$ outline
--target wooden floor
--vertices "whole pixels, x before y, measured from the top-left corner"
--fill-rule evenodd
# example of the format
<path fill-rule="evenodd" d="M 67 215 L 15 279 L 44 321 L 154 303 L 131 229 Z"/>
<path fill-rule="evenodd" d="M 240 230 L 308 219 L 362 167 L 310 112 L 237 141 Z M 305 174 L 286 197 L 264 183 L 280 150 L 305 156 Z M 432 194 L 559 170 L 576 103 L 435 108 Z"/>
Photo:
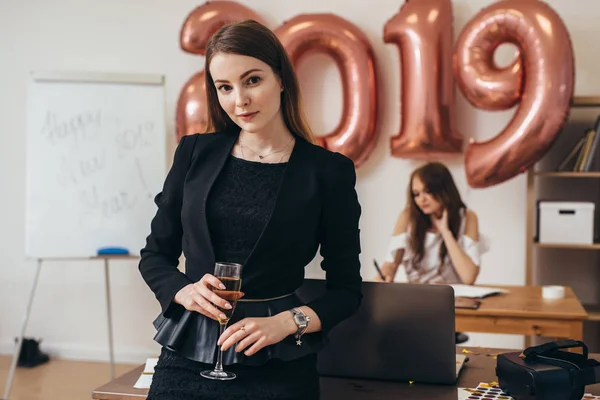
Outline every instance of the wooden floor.
<path fill-rule="evenodd" d="M 68 360 L 52 360 L 48 363 L 31 369 L 23 368 L 17 368 L 9 400 L 49 400 L 53 399 L 68 400 L 90 400 L 92 390 L 110 381 L 110 372 L 108 363 L 74 361 Z M 3 396 L 10 366 L 11 356 L 0 356 L 0 399 Z M 116 375 L 118 376 L 132 369 L 137 365 L 125 365 L 116 365 Z"/>

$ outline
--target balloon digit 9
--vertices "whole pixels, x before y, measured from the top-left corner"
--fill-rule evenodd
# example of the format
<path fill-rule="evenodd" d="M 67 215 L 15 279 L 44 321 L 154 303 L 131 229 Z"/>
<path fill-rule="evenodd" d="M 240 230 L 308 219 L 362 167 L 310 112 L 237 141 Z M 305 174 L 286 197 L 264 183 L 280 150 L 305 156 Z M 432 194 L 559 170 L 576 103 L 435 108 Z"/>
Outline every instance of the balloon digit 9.
<path fill-rule="evenodd" d="M 483 100 L 468 93 L 477 93 L 476 83 L 482 73 L 493 69 L 493 55 L 497 46 L 505 41 L 518 46 L 524 72 L 521 102 L 514 116 L 504 130 L 495 137 L 484 142 L 468 144 L 465 157 L 465 166 L 468 184 L 473 187 L 486 187 L 501 183 L 528 169 L 545 154 L 555 139 L 567 116 L 573 92 L 574 76 L 573 52 L 567 29 L 557 14 L 546 4 L 536 0 L 503 0 L 485 8 L 473 18 L 463 30 L 459 38 L 456 50 L 457 58 L 457 78 L 467 97 L 476 105 L 489 108 L 489 104 L 504 104 L 504 108 L 510 107 L 514 97 L 519 91 L 518 73 L 508 74 L 508 78 L 500 81 L 510 95 L 495 103 L 494 99 Z M 474 59 L 480 68 L 468 68 L 469 63 Z M 490 97 L 499 92 L 490 91 Z"/>

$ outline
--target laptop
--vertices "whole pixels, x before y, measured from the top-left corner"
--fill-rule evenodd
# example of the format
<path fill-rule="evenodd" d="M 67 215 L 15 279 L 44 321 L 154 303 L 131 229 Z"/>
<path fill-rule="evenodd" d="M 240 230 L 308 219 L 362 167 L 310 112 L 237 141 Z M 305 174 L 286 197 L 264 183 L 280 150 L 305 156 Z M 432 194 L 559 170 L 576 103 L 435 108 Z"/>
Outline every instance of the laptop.
<path fill-rule="evenodd" d="M 318 354 L 318 370 L 321 376 L 384 380 L 441 384 L 455 384 L 466 358 L 464 354 L 456 354 L 454 292 L 450 285 L 368 282 L 362 282 L 363 299 L 361 305 L 356 313 L 333 328 L 328 335 L 328 344 Z M 301 299 L 307 302 L 325 293 L 325 281 L 318 279 L 305 279 L 303 285 L 297 292 Z"/>

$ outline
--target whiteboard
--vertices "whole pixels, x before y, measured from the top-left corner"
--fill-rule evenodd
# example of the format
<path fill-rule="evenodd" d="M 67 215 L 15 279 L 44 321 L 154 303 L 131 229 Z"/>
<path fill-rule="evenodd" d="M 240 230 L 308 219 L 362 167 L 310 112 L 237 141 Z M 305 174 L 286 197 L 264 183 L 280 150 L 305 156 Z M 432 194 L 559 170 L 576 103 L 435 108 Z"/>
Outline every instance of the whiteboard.
<path fill-rule="evenodd" d="M 154 197 L 161 189 L 166 173 L 166 138 L 164 80 L 160 75 L 138 75 L 77 72 L 33 72 L 28 83 L 27 115 L 25 240 L 26 256 L 34 258 L 74 258 L 95 256 L 99 248 L 110 246 L 125 247 L 132 255 L 138 255 L 150 230 L 150 222 L 156 211 Z"/>

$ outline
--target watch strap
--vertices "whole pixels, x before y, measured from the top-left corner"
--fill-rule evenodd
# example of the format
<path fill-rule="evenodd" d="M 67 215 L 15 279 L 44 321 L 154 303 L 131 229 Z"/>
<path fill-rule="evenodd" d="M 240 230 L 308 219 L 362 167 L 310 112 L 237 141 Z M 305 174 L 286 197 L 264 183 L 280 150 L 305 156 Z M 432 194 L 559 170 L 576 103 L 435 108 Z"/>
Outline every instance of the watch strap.
<path fill-rule="evenodd" d="M 296 339 L 298 339 L 305 333 L 308 328 L 308 324 L 310 321 L 310 317 L 307 316 L 301 309 L 297 308 L 294 308 L 289 311 L 293 313 L 294 321 L 298 328 L 297 332 L 294 335 Z M 296 321 L 296 315 L 301 315 L 305 318 L 306 322 L 303 326 L 299 324 Z"/>

